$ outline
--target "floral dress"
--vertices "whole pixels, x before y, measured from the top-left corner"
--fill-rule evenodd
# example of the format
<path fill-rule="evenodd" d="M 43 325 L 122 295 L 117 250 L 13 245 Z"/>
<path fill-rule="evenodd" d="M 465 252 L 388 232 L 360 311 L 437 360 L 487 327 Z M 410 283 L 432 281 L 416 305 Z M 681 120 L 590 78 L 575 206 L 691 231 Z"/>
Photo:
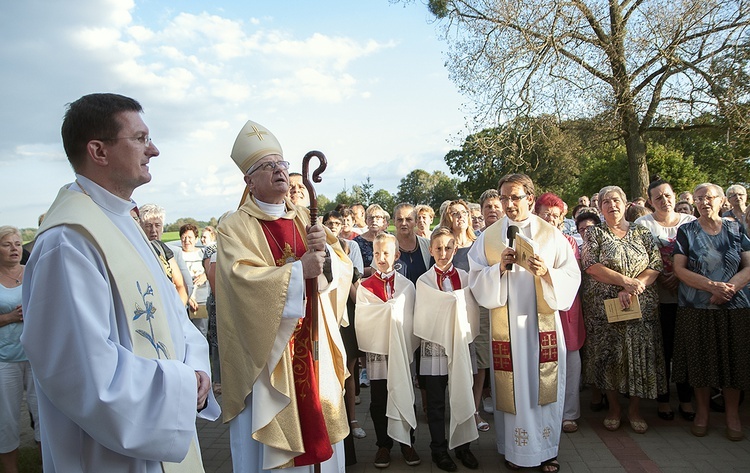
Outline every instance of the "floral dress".
<path fill-rule="evenodd" d="M 654 283 L 649 285 L 639 297 L 642 315 L 640 319 L 609 323 L 605 314 L 604 300 L 618 297 L 621 287 L 596 281 L 591 275 L 584 273 L 582 288 L 583 314 L 587 336 L 583 349 L 583 381 L 605 390 L 613 390 L 633 396 L 654 399 L 659 394 L 666 392 L 667 385 L 658 307 L 658 297 Z M 587 229 L 582 250 L 581 262 L 583 271 L 597 263 L 633 279 L 646 269 L 661 271 L 662 267 L 661 257 L 649 230 L 641 225 L 631 224 L 626 234 L 622 238 L 618 237 L 604 223 Z"/>

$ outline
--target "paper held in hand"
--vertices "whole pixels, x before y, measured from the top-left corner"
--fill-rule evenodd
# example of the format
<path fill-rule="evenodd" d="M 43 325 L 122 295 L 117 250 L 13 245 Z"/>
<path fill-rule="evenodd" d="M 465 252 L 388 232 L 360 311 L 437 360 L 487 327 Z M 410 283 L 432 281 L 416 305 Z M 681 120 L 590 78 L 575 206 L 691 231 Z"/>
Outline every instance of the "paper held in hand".
<path fill-rule="evenodd" d="M 627 309 L 623 309 L 621 304 L 619 298 L 605 299 L 604 301 L 607 318 L 609 323 L 617 322 L 642 318 L 642 314 L 638 296 L 631 297 L 631 306 Z"/>
<path fill-rule="evenodd" d="M 526 271 L 533 272 L 529 266 L 529 258 L 535 254 L 536 250 L 536 243 L 532 240 L 520 233 L 517 233 L 514 242 L 514 248 L 516 252 L 516 264 L 522 266 Z"/>

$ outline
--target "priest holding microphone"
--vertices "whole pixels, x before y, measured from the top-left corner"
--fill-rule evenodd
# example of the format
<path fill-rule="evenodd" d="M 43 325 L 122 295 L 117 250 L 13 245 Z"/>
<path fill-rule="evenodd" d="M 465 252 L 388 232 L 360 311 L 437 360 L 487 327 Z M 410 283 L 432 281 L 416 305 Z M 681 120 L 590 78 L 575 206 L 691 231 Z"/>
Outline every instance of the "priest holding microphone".
<path fill-rule="evenodd" d="M 505 456 L 506 467 L 512 470 L 539 466 L 543 472 L 559 472 L 557 457 L 563 413 L 565 388 L 565 341 L 558 311 L 569 309 L 580 284 L 580 271 L 571 248 L 562 233 L 532 213 L 535 192 L 532 180 L 526 174 L 509 174 L 500 179 L 498 186 L 499 198 L 506 216 L 480 234 L 469 253 L 469 286 L 479 304 L 490 309 L 492 372 L 491 378 L 498 451 Z"/>

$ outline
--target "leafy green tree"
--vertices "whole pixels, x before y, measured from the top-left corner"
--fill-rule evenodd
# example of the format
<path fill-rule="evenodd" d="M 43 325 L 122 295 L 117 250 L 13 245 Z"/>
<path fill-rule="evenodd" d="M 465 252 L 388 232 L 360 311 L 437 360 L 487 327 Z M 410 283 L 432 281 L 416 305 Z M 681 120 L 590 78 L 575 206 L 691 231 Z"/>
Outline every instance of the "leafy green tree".
<path fill-rule="evenodd" d="M 742 71 L 747 28 L 750 24 L 750 10 L 742 0 L 685 0 L 677 2 L 658 0 L 572 0 L 564 3 L 554 0 L 427 0 L 428 10 L 443 23 L 443 36 L 450 42 L 447 65 L 451 78 L 463 93 L 476 101 L 478 123 L 504 123 L 518 118 L 550 113 L 560 117 L 580 117 L 602 114 L 610 117 L 606 122 L 625 147 L 631 195 L 644 195 L 649 182 L 645 135 L 657 123 L 679 117 L 695 117 L 714 112 L 728 121 L 744 121 L 747 115 L 739 107 L 745 97 L 731 71 Z"/>
<path fill-rule="evenodd" d="M 369 204 L 377 204 L 379 205 L 390 214 L 391 214 L 395 205 L 395 196 L 386 190 L 384 189 L 380 189 L 375 191 Z"/>
<path fill-rule="evenodd" d="M 424 170 L 420 169 L 415 169 L 402 178 L 398 187 L 397 198 L 398 202 L 407 202 L 415 205 L 424 204 L 430 204 L 431 200 L 431 194 L 433 183 L 431 174 Z"/>

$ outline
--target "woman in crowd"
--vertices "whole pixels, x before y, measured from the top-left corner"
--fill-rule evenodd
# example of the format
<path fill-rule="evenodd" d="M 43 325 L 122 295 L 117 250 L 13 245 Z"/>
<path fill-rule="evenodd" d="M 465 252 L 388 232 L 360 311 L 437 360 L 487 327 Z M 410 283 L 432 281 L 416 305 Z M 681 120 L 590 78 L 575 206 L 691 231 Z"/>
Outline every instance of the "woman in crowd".
<path fill-rule="evenodd" d="M 728 439 L 738 441 L 744 437 L 738 411 L 741 390 L 750 389 L 750 352 L 747 348 L 747 341 L 750 337 L 750 302 L 745 288 L 750 280 L 750 241 L 738 221 L 721 217 L 720 210 L 724 197 L 722 188 L 709 182 L 697 186 L 693 193 L 695 204 L 700 215 L 698 219 L 679 227 L 674 252 L 674 271 L 679 280 L 673 378 L 676 382 L 687 382 L 694 388 L 697 412 L 690 432 L 699 437 L 707 434 L 709 415 L 710 387 L 721 387 L 725 404 L 726 429 L 725 434 Z"/>
<path fill-rule="evenodd" d="M 415 207 L 416 217 L 416 227 L 415 231 L 416 235 L 420 236 L 429 240 L 431 235 L 431 226 L 434 219 L 435 213 L 433 209 L 430 206 L 422 204 Z"/>
<path fill-rule="evenodd" d="M 471 224 L 469 205 L 463 200 L 448 201 L 441 215 L 440 226 L 448 227 L 453 235 L 456 249 L 452 262 L 455 267 L 469 272 L 468 253 L 473 243 L 477 238 Z M 480 348 L 478 352 L 475 341 L 470 344 L 470 350 L 474 372 L 473 394 L 475 398 L 476 411 L 475 416 L 475 421 L 480 432 L 487 432 L 490 428 L 490 424 L 480 417 L 478 408 L 480 403 L 486 372 L 489 367 L 489 326 L 484 334 L 481 327 L 478 337 Z M 483 348 L 487 346 L 487 353 Z"/>
<path fill-rule="evenodd" d="M 479 200 L 483 218 L 484 218 L 485 228 L 488 227 L 496 222 L 504 216 L 504 212 L 499 199 L 499 192 L 495 189 L 488 189 L 481 194 Z"/>
<path fill-rule="evenodd" d="M 180 227 L 179 232 L 181 247 L 179 250 L 192 279 L 192 288 L 189 302 L 191 310 L 191 319 L 193 323 L 201 332 L 206 337 L 208 328 L 208 322 L 206 305 L 209 289 L 203 263 L 204 255 L 203 249 L 196 248 L 195 244 L 198 237 L 198 228 L 192 224 L 186 224 Z"/>
<path fill-rule="evenodd" d="M 40 432 L 37 400 L 32 369 L 22 347 L 20 339 L 23 328 L 22 287 L 24 268 L 20 263 L 22 256 L 22 242 L 19 229 L 9 226 L 0 226 L 0 464 L 5 472 L 18 473 L 18 450 L 20 443 L 21 408 L 24 391 L 34 427 L 34 439 L 40 443 Z"/>
<path fill-rule="evenodd" d="M 746 228 L 746 224 L 745 215 L 747 207 L 747 190 L 741 185 L 735 184 L 728 187 L 726 191 L 726 199 L 731 208 L 729 210 L 722 214 L 722 216 L 732 218 L 738 221 L 742 226 Z"/>
<path fill-rule="evenodd" d="M 372 204 L 366 209 L 365 213 L 366 231 L 353 239 L 359 246 L 363 262 L 364 270 L 363 277 L 368 277 L 372 275 L 374 269 L 371 267 L 373 256 L 373 242 L 376 235 L 387 230 L 390 215 L 377 204 Z"/>
<path fill-rule="evenodd" d="M 646 433 L 648 426 L 640 412 L 640 398 L 655 398 L 666 390 L 666 378 L 658 312 L 658 300 L 654 283 L 662 268 L 661 258 L 650 233 L 645 227 L 627 222 L 624 217 L 626 197 L 622 189 L 616 186 L 606 186 L 598 194 L 599 207 L 606 222 L 586 229 L 580 264 L 585 272 L 582 289 L 585 327 L 587 335 L 587 348 L 583 366 L 584 380 L 605 392 L 609 403 L 609 410 L 603 425 L 609 430 L 617 430 L 621 422 L 621 410 L 617 392 L 630 395 L 628 418 L 632 429 L 637 433 Z M 624 309 L 636 303 L 636 297 L 640 303 L 642 318 L 609 323 L 605 310 L 604 299 L 616 299 Z"/>
<path fill-rule="evenodd" d="M 352 262 L 354 267 L 352 285 L 350 289 L 350 296 L 347 301 L 348 326 L 339 328 L 347 357 L 347 367 L 350 374 L 345 381 L 345 406 L 350 425 L 350 430 L 353 437 L 359 439 L 366 437 L 366 432 L 360 426 L 356 418 L 355 409 L 357 388 L 356 384 L 359 377 L 358 358 L 365 354 L 359 350 L 355 329 L 355 311 L 356 291 L 359 284 L 359 280 L 364 269 L 359 245 L 354 242 L 341 237 L 341 230 L 344 226 L 343 217 L 339 212 L 333 210 L 324 214 L 323 223 L 336 236 Z M 351 463 L 347 457 L 347 465 Z"/>
<path fill-rule="evenodd" d="M 353 240 L 357 235 L 353 228 L 354 222 L 354 214 L 350 208 L 344 207 L 339 211 L 342 221 L 341 229 L 338 236 L 346 240 Z"/>
<path fill-rule="evenodd" d="M 214 227 L 209 225 L 205 227 L 202 232 L 200 240 L 203 246 L 206 247 L 216 244 L 216 233 Z"/>
<path fill-rule="evenodd" d="M 691 215 L 677 213 L 674 209 L 675 194 L 670 184 L 662 180 L 655 180 L 648 186 L 648 203 L 655 211 L 637 219 L 635 223 L 642 225 L 649 229 L 662 258 L 663 268 L 657 279 L 657 288 L 659 299 L 659 309 L 667 380 L 670 380 L 671 365 L 674 343 L 675 324 L 677 311 L 677 289 L 679 282 L 674 272 L 672 255 L 678 228 L 682 225 L 696 219 Z M 679 412 L 683 418 L 689 421 L 693 421 L 695 414 L 691 401 L 692 395 L 692 389 L 688 383 L 682 382 L 676 384 L 679 403 Z M 666 392 L 658 395 L 658 416 L 665 420 L 671 420 L 675 417 L 669 403 L 670 392 L 668 383 Z"/>
<path fill-rule="evenodd" d="M 580 295 L 577 295 L 569 311 L 559 311 L 565 340 L 566 352 L 566 385 L 563 415 L 562 430 L 567 433 L 577 432 L 578 428 L 577 420 L 580 416 L 580 395 L 581 363 L 580 350 L 585 340 L 586 335 L 581 308 Z M 557 195 L 550 193 L 544 193 L 537 198 L 534 205 L 535 214 L 556 228 L 561 231 L 562 224 L 564 217 L 564 202 Z M 580 254 L 577 242 L 572 236 L 562 233 L 569 242 L 576 259 L 580 263 Z"/>

